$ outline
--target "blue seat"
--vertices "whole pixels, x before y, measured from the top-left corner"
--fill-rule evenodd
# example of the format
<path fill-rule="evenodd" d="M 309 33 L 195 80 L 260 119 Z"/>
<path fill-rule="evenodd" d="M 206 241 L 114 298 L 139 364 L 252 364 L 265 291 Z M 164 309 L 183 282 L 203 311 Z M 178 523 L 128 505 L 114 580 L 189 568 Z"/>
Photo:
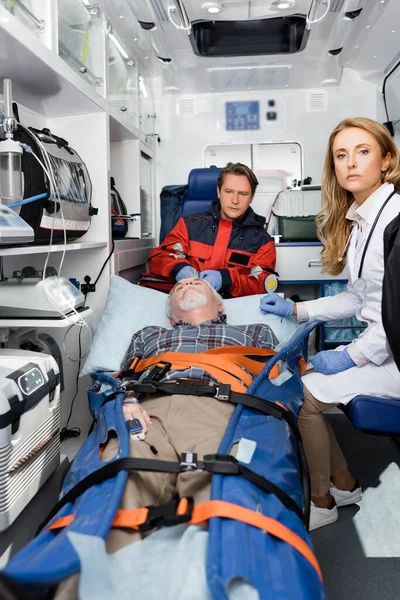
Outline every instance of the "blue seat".
<path fill-rule="evenodd" d="M 400 435 L 400 401 L 377 397 L 362 395 L 358 395 L 346 406 L 341 405 L 340 407 L 345 413 L 352 423 L 355 428 L 372 434 L 391 435 Z"/>
<path fill-rule="evenodd" d="M 182 216 L 185 217 L 192 214 L 204 212 L 208 209 L 212 201 L 218 199 L 217 190 L 217 181 L 220 170 L 220 168 L 197 168 L 190 171 L 188 182 L 188 195 L 183 204 Z"/>

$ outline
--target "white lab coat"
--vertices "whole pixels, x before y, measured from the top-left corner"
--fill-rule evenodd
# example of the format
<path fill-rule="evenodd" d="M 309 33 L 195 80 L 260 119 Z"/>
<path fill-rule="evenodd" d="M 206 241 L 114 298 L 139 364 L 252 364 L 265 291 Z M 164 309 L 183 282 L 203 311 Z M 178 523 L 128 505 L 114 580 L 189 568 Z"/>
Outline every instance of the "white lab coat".
<path fill-rule="evenodd" d="M 385 183 L 368 198 L 362 206 L 368 209 L 367 221 L 361 232 L 355 221 L 347 255 L 347 264 L 349 272 L 349 279 L 347 290 L 334 296 L 325 297 L 305 303 L 310 320 L 317 320 L 327 321 L 354 316 L 368 324 L 366 330 L 351 344 L 350 351 L 361 352 L 370 362 L 333 375 L 326 375 L 312 372 L 302 378 L 304 385 L 308 388 L 312 395 L 322 402 L 335 404 L 340 403 L 346 404 L 357 395 L 361 394 L 391 398 L 400 400 L 400 373 L 393 359 L 383 327 L 381 310 L 382 298 L 382 286 L 384 271 L 384 255 L 383 236 L 385 228 L 400 212 L 400 195 L 396 194 L 391 198 L 382 213 L 375 228 L 368 246 L 361 277 L 365 280 L 366 286 L 364 292 L 356 292 L 352 286 L 357 279 L 363 250 L 372 225 L 381 206 L 394 188 L 393 184 Z"/>

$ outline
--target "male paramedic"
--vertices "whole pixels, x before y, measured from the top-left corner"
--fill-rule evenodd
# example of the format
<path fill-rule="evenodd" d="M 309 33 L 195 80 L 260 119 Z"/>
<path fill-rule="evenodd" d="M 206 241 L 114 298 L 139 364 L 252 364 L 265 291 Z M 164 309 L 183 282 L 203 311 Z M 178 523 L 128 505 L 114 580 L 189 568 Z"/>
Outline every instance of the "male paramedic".
<path fill-rule="evenodd" d="M 266 278 L 275 272 L 276 252 L 274 243 L 265 228 L 265 218 L 254 213 L 250 206 L 259 182 L 251 169 L 240 163 L 229 163 L 219 173 L 217 184 L 217 192 L 219 200 L 214 201 L 206 212 L 181 218 L 159 247 L 152 250 L 149 255 L 149 264 L 150 276 L 162 277 L 172 282 L 195 276 L 208 281 L 216 291 L 220 292 L 224 297 L 236 297 L 263 293 L 267 290 L 265 282 Z"/>
<path fill-rule="evenodd" d="M 218 366 L 218 355 L 213 355 L 209 365 L 202 368 L 195 365 L 197 353 L 228 346 L 238 348 L 238 357 L 243 356 L 244 346 L 260 349 L 257 353 L 268 355 L 278 342 L 269 326 L 262 324 L 231 326 L 227 324 L 221 297 L 206 279 L 184 278 L 174 286 L 167 300 L 167 315 L 174 328 L 168 329 L 157 326 L 148 326 L 135 333 L 121 365 L 121 374 L 137 360 L 150 360 L 155 356 L 160 360 L 165 352 L 173 353 L 179 363 L 179 369 L 172 367 L 159 381 L 176 381 L 195 384 L 216 382 L 216 378 L 206 371 Z M 176 462 L 184 451 L 196 453 L 201 461 L 206 454 L 216 454 L 235 406 L 228 402 L 219 400 L 214 397 L 184 394 L 158 395 L 141 398 L 140 404 L 135 397 L 128 398 L 123 407 L 125 421 L 136 418 L 143 424 L 144 440 L 130 440 L 130 457 Z M 138 471 L 129 475 L 119 508 L 130 510 L 151 505 L 160 505 L 168 502 L 177 497 L 192 497 L 195 505 L 210 500 L 211 474 L 206 472 L 185 472 L 177 474 Z M 106 544 L 107 552 L 112 553 L 144 536 L 140 532 L 114 527 L 107 536 Z M 60 585 L 55 600 L 69 600 L 77 598 L 78 576 L 73 576 Z M 102 452 L 102 460 L 111 460 L 118 450 L 118 439 L 112 436 Z M 186 353 L 191 353 L 191 359 L 181 364 L 179 354 L 184 357 Z M 249 383 L 248 364 L 242 378 Z M 143 380 L 148 374 L 148 368 L 139 379 Z"/>

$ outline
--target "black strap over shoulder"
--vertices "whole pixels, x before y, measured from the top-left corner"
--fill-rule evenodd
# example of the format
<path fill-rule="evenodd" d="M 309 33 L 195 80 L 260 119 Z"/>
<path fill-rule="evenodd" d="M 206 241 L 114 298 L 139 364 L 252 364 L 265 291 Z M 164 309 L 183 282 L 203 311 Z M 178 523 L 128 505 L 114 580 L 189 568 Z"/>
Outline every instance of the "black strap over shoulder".
<path fill-rule="evenodd" d="M 147 378 L 142 382 L 132 381 L 118 388 L 120 390 L 133 391 L 139 395 L 146 394 L 189 395 L 213 397 L 221 401 L 225 401 L 236 405 L 241 404 L 246 407 L 257 410 L 267 415 L 286 421 L 297 441 L 301 440 L 301 438 L 293 415 L 276 403 L 245 393 L 236 392 L 232 391 L 229 384 L 220 384 L 194 383 L 190 381 L 174 381 L 161 383 L 153 379 Z M 109 396 L 106 400 L 107 401 L 116 396 Z"/>

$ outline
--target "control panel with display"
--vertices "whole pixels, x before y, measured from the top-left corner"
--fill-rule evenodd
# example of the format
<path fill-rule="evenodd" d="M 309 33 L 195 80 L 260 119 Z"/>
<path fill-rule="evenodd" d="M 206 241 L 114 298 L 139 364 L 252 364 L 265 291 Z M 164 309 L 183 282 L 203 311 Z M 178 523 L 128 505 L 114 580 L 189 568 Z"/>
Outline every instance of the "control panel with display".
<path fill-rule="evenodd" d="M 226 102 L 225 106 L 226 118 L 226 130 L 256 130 L 260 129 L 259 102 L 257 101 L 237 101 L 235 102 Z"/>

